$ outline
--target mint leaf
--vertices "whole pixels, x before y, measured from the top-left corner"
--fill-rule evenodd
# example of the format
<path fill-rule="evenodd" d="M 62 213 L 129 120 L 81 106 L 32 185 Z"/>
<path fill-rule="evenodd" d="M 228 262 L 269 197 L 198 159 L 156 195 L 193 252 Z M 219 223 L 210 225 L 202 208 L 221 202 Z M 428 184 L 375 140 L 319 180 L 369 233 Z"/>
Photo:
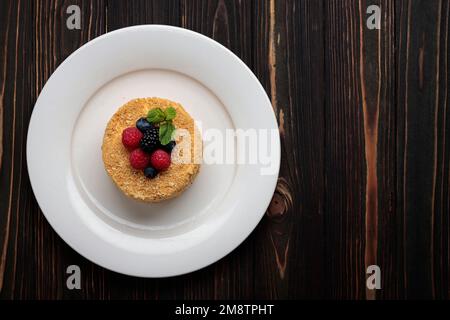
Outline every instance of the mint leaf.
<path fill-rule="evenodd" d="M 159 140 L 162 145 L 167 145 L 171 141 L 173 132 L 175 131 L 175 127 L 171 121 L 176 117 L 176 109 L 170 106 L 163 111 L 161 108 L 156 108 L 149 111 L 147 115 L 147 119 L 150 123 L 155 124 L 159 124 Z"/>
<path fill-rule="evenodd" d="M 147 115 L 147 120 L 151 123 L 156 124 L 154 123 L 158 123 L 164 120 L 166 116 L 165 117 L 165 113 L 159 108 L 157 108 L 149 111 Z"/>
<path fill-rule="evenodd" d="M 159 138 L 160 142 L 162 145 L 166 145 L 171 141 L 172 135 L 175 130 L 175 128 L 171 121 L 162 122 L 159 128 Z"/>
<path fill-rule="evenodd" d="M 168 107 L 165 111 L 165 120 L 171 120 L 175 118 L 176 116 L 176 112 L 175 108 L 171 107 Z"/>

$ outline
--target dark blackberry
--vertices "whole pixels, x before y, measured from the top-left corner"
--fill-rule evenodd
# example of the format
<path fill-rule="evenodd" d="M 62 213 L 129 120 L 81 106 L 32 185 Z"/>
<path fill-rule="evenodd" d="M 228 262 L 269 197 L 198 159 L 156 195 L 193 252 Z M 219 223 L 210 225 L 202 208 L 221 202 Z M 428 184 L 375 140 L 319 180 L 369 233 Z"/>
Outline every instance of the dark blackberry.
<path fill-rule="evenodd" d="M 176 145 L 176 142 L 175 141 L 171 141 L 166 145 L 162 146 L 162 148 L 166 151 L 170 153 Z"/>
<path fill-rule="evenodd" d="M 158 128 L 152 126 L 151 128 L 144 132 L 144 135 L 140 142 L 140 146 L 142 150 L 148 153 L 151 153 L 159 144 L 159 132 Z"/>
<path fill-rule="evenodd" d="M 157 170 L 152 167 L 148 167 L 144 169 L 144 175 L 148 178 L 152 179 L 155 178 L 158 173 Z"/>
<path fill-rule="evenodd" d="M 140 118 L 136 123 L 136 127 L 143 133 L 153 127 L 153 125 L 152 124 L 148 122 L 146 118 Z"/>

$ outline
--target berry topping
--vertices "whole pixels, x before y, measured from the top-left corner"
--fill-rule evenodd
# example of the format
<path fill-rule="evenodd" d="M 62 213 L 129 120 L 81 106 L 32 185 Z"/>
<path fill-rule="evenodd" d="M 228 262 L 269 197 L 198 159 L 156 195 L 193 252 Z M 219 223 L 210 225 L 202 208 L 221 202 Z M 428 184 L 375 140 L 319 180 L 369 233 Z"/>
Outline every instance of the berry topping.
<path fill-rule="evenodd" d="M 157 170 L 152 167 L 148 167 L 144 169 L 144 175 L 148 178 L 152 179 L 155 178 L 158 173 Z"/>
<path fill-rule="evenodd" d="M 140 132 L 137 128 L 133 127 L 130 127 L 123 130 L 122 135 L 122 142 L 125 147 L 130 150 L 132 150 L 138 148 L 140 144 L 140 142 L 143 136 L 142 132 Z"/>
<path fill-rule="evenodd" d="M 148 153 L 150 153 L 156 148 L 159 143 L 159 139 L 158 138 L 159 134 L 158 132 L 158 128 L 152 126 L 151 128 L 144 132 L 142 139 L 140 141 L 140 146 L 142 150 Z"/>
<path fill-rule="evenodd" d="M 148 165 L 150 161 L 150 156 L 146 153 L 140 149 L 136 149 L 130 153 L 130 155 L 129 160 L 132 167 L 138 170 L 142 170 L 145 169 Z"/>
<path fill-rule="evenodd" d="M 171 141 L 166 145 L 162 146 L 163 149 L 170 153 L 176 145 L 176 142 L 175 141 Z"/>
<path fill-rule="evenodd" d="M 146 118 L 140 118 L 136 123 L 136 127 L 143 133 L 148 130 L 152 128 L 153 126 L 152 124 L 148 122 Z"/>
<path fill-rule="evenodd" d="M 152 167 L 159 171 L 162 171 L 167 170 L 171 163 L 171 158 L 169 154 L 165 151 L 161 149 L 157 149 L 151 156 L 151 160 L 150 160 Z"/>

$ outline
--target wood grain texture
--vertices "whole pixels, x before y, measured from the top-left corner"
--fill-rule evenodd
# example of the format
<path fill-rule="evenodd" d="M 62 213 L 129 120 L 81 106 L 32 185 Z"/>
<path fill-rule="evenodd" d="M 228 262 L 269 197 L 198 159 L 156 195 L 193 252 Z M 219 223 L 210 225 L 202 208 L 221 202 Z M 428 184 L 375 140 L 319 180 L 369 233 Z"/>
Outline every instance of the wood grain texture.
<path fill-rule="evenodd" d="M 258 297 L 265 298 L 264 292 L 270 292 L 270 298 L 317 298 L 323 296 L 324 268 L 323 208 L 324 204 L 324 94 L 324 51 L 323 4 L 318 1 L 256 1 L 254 11 L 258 13 L 254 21 L 254 30 L 259 30 L 254 38 L 255 58 L 255 66 L 254 71 L 270 95 L 273 106 L 279 121 L 282 145 L 282 162 L 279 183 L 266 219 L 260 226 L 257 235 L 261 243 L 268 243 L 272 245 L 261 247 L 263 254 L 256 259 L 261 267 L 261 280 L 257 284 Z M 267 261 L 275 258 L 277 264 L 268 264 Z"/>
<path fill-rule="evenodd" d="M 447 0 L 136 0 L 36 0 L 0 1 L 0 299 L 294 299 L 299 298 L 362 299 L 449 298 L 450 200 L 449 26 L 450 4 Z M 25 153 L 27 128 L 34 104 L 47 79 L 67 56 L 86 42 L 106 32 L 128 26 L 146 23 L 175 25 L 205 34 L 229 48 L 252 69 L 268 93 L 279 123 L 282 146 L 282 164 L 277 188 L 266 215 L 251 236 L 231 254 L 205 269 L 186 275 L 165 279 L 139 279 L 110 272 L 86 260 L 66 245 L 47 223 L 33 195 L 27 173 Z M 72 264 L 79 265 L 82 271 L 82 290 L 67 290 L 65 269 Z M 366 268 L 373 263 L 381 267 L 382 290 L 366 290 Z M 66 29 L 66 7 L 73 4 L 79 5 L 82 12 L 82 30 Z M 366 8 L 377 4 L 381 9 L 381 30 L 368 30 Z"/>
<path fill-rule="evenodd" d="M 361 76 L 361 44 L 360 7 L 361 3 L 354 1 L 326 0 L 325 12 L 326 16 L 325 39 L 326 88 L 327 96 L 325 110 L 325 175 L 326 179 L 325 204 L 325 232 L 327 239 L 326 253 L 327 278 L 330 282 L 328 295 L 332 298 L 364 298 L 365 288 L 365 219 L 366 189 L 366 170 L 364 118 L 363 91 L 361 84 L 364 80 Z"/>
<path fill-rule="evenodd" d="M 367 69 L 371 69 L 370 60 L 376 67 L 372 82 L 366 78 L 367 84 L 370 88 L 371 83 L 376 83 L 376 92 L 372 93 L 377 105 L 378 118 L 377 159 L 376 169 L 378 180 L 377 222 L 376 241 L 373 241 L 377 249 L 373 258 L 382 271 L 382 290 L 376 292 L 376 299 L 397 299 L 404 298 L 402 276 L 404 269 L 401 257 L 403 244 L 402 239 L 402 223 L 401 216 L 397 214 L 396 207 L 397 198 L 396 193 L 396 142 L 397 99 L 396 84 L 396 73 L 397 57 L 395 53 L 397 35 L 395 25 L 395 8 L 396 1 L 389 1 L 371 2 L 379 5 L 382 11 L 381 32 L 372 31 L 366 36 L 372 41 L 366 46 L 367 50 L 371 50 L 373 54 L 366 60 L 368 64 Z M 366 266 L 372 262 L 366 262 Z"/>
<path fill-rule="evenodd" d="M 329 1 L 327 8 L 327 62 L 327 90 L 331 95 L 326 107 L 326 155 L 327 203 L 326 210 L 328 232 L 335 237 L 329 247 L 331 260 L 336 251 L 338 259 L 330 261 L 329 273 L 339 274 L 333 287 L 344 289 L 330 292 L 330 297 L 365 298 L 376 299 L 376 291 L 366 289 L 366 269 L 372 265 L 381 265 L 385 275 L 391 275 L 396 271 L 382 263 L 386 260 L 378 258 L 391 251 L 383 246 L 391 244 L 394 239 L 388 238 L 389 226 L 385 225 L 379 228 L 380 223 L 387 223 L 388 219 L 394 215 L 393 208 L 395 193 L 395 112 L 394 72 L 395 68 L 394 46 L 395 42 L 394 9 L 394 1 Z M 371 30 L 366 27 L 367 7 L 376 5 L 382 9 L 381 30 Z M 383 282 L 385 293 L 391 290 L 391 279 Z M 352 279 L 352 285 L 344 286 L 348 278 Z"/>
<path fill-rule="evenodd" d="M 449 60 L 448 49 L 448 22 L 449 12 L 448 1 L 409 1 L 398 4 L 398 27 L 401 31 L 398 38 L 399 55 L 397 87 L 398 93 L 398 151 L 397 155 L 398 165 L 398 214 L 403 215 L 403 226 L 404 248 L 403 246 L 405 296 L 409 298 L 448 298 L 448 236 L 449 227 L 448 220 L 449 209 L 448 204 L 449 195 L 448 182 L 448 157 L 449 153 L 447 121 L 448 115 L 448 64 Z"/>

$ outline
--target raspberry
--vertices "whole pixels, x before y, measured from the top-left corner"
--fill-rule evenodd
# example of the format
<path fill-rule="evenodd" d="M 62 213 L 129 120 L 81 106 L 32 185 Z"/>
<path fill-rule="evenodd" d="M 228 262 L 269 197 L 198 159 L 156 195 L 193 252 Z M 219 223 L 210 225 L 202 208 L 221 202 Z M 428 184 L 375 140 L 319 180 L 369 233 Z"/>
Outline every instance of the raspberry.
<path fill-rule="evenodd" d="M 142 140 L 143 135 L 141 131 L 134 127 L 130 127 L 123 130 L 122 135 L 122 142 L 123 144 L 127 149 L 132 150 L 138 148 L 140 144 L 141 138 Z"/>
<path fill-rule="evenodd" d="M 163 171 L 167 169 L 170 166 L 171 162 L 171 158 L 169 154 L 165 151 L 161 149 L 157 149 L 151 156 L 151 160 L 150 160 L 152 167 L 159 171 Z"/>
<path fill-rule="evenodd" d="M 145 169 L 148 165 L 150 161 L 150 156 L 142 150 L 140 149 L 136 149 L 130 153 L 130 155 L 129 160 L 131 165 L 134 169 L 141 170 Z"/>

